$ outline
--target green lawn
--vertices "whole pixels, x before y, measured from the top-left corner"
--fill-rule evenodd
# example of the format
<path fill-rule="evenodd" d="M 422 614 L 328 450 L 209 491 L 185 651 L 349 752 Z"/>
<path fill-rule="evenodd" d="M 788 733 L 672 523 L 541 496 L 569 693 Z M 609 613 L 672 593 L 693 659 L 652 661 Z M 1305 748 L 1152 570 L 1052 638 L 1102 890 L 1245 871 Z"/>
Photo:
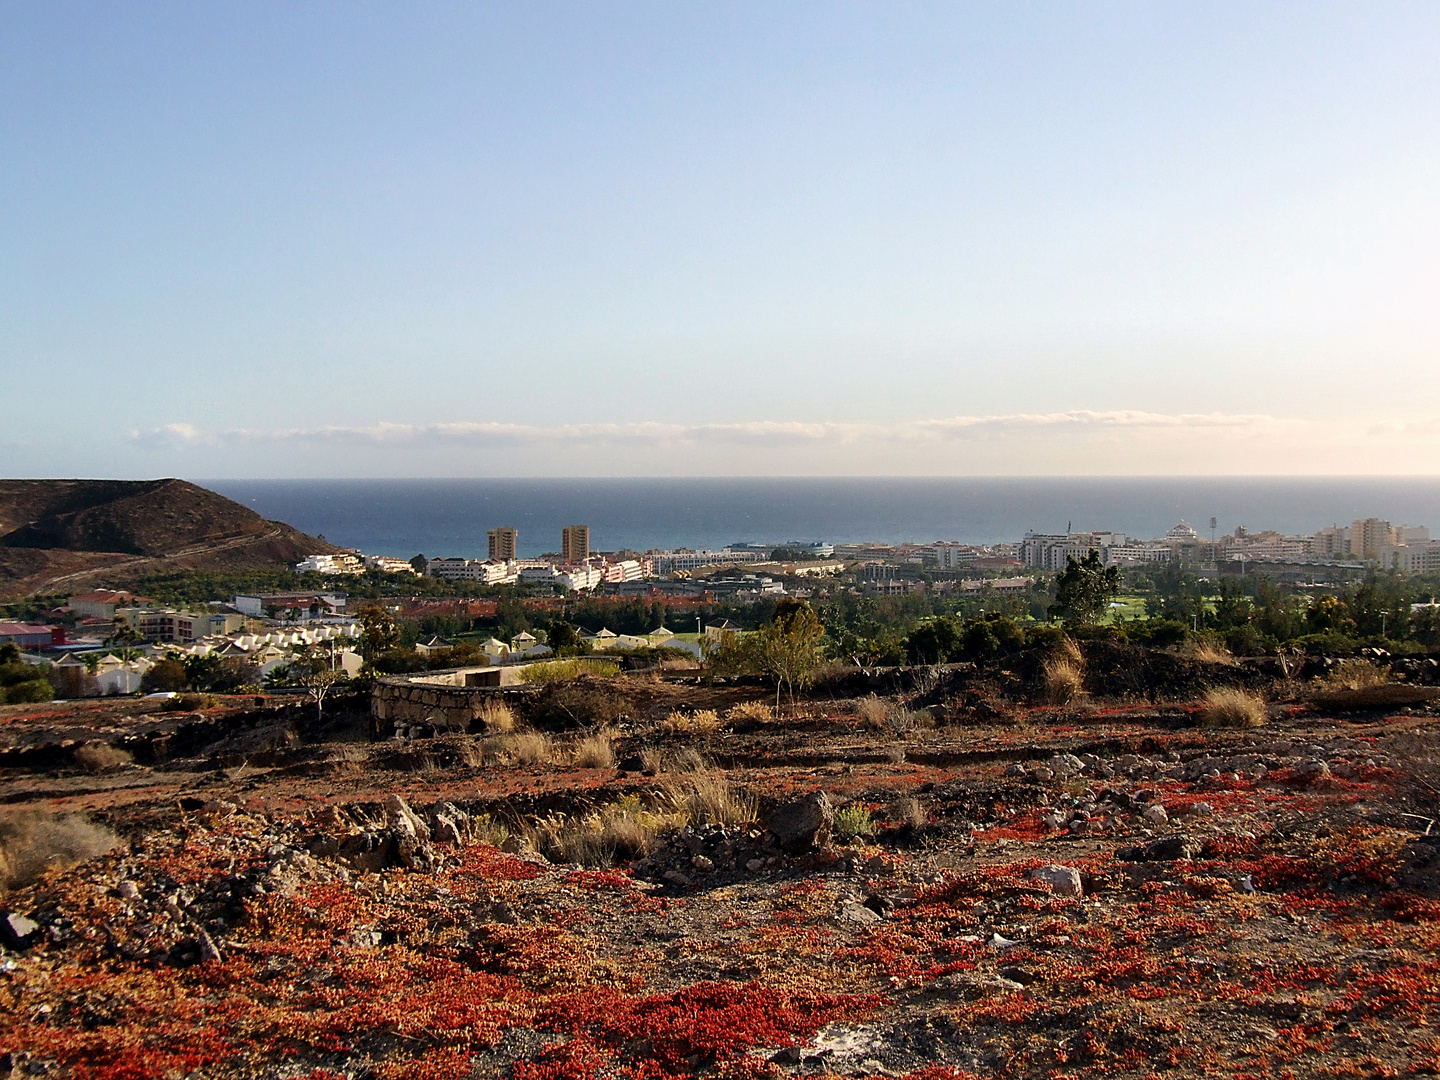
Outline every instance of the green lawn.
<path fill-rule="evenodd" d="M 1111 606 L 1101 620 L 1102 624 L 1146 618 L 1146 604 L 1143 596 L 1135 593 L 1122 593 L 1117 595 Z"/>

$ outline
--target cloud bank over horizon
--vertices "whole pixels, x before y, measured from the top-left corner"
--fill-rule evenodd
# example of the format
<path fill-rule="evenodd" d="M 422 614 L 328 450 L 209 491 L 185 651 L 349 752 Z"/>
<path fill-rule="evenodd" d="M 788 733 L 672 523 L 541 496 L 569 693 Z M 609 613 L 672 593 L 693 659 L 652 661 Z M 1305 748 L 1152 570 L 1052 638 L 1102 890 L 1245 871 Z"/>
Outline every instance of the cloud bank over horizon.
<path fill-rule="evenodd" d="M 128 433 L 130 446 L 154 461 L 193 460 L 205 476 L 258 476 L 225 465 L 264 469 L 263 475 L 314 476 L 772 475 L 1193 475 L 1209 473 L 1244 475 L 1434 474 L 1436 458 L 1425 454 L 1396 458 L 1419 445 L 1440 451 L 1440 417 L 1335 426 L 1261 414 L 1165 414 L 1128 410 L 957 416 L 881 424 L 781 422 L 699 423 L 629 422 L 540 425 L 480 421 L 415 424 L 393 422 L 289 428 L 207 428 L 183 421 Z"/>

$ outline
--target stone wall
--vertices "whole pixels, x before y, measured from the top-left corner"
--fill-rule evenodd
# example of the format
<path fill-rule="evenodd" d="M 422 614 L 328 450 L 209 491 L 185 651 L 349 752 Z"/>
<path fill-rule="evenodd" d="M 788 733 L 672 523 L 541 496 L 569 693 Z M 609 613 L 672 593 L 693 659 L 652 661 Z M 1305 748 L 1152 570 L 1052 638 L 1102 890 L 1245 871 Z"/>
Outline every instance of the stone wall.
<path fill-rule="evenodd" d="M 520 687 L 519 672 L 523 666 L 507 667 L 471 667 L 438 672 L 386 677 L 377 680 L 372 690 L 371 713 L 379 728 L 397 724 L 424 725 L 442 731 L 469 731 L 480 716 L 488 700 L 507 693 L 506 687 Z"/>

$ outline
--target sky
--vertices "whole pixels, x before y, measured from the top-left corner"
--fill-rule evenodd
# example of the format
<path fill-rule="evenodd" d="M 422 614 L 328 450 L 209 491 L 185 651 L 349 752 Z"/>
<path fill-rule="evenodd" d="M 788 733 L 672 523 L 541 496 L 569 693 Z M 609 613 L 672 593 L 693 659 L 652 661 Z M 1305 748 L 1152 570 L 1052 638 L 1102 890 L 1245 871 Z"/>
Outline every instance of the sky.
<path fill-rule="evenodd" d="M 12 476 L 366 477 L 591 475 L 1440 474 L 1440 4 L 1424 3 L 407 3 L 0 3 L 0 474 Z"/>

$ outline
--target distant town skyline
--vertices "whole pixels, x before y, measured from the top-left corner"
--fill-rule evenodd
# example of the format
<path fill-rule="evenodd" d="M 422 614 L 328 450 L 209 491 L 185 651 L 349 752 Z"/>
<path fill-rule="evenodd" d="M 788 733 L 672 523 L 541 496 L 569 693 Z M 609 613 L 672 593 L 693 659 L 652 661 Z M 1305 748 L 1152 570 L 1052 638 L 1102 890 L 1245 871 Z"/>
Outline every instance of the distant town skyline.
<path fill-rule="evenodd" d="M 0 51 L 5 163 L 0 189 L 0 353 L 10 407 L 0 428 L 0 476 L 226 477 L 1440 474 L 1440 73 L 1440 8 L 1433 4 L 928 4 L 523 6 L 439 3 L 408 7 L 25 4 L 6 5 Z"/>

